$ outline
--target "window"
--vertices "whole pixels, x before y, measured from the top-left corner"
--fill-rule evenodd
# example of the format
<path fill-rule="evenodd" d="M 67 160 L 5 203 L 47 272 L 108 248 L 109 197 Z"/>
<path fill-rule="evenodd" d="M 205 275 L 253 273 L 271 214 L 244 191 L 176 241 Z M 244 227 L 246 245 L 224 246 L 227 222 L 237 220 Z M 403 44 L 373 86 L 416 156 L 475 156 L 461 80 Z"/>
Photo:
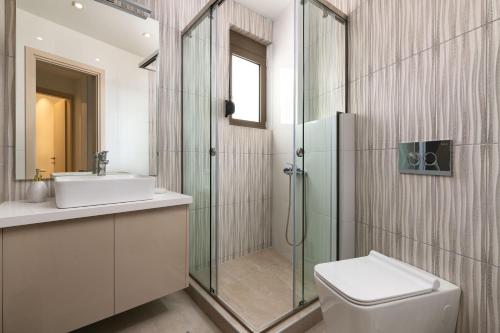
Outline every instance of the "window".
<path fill-rule="evenodd" d="M 266 46 L 234 31 L 230 31 L 231 53 L 231 81 L 230 88 L 231 98 L 235 105 L 235 112 L 230 119 L 230 124 L 234 125 L 261 128 L 265 128 L 266 120 Z"/>

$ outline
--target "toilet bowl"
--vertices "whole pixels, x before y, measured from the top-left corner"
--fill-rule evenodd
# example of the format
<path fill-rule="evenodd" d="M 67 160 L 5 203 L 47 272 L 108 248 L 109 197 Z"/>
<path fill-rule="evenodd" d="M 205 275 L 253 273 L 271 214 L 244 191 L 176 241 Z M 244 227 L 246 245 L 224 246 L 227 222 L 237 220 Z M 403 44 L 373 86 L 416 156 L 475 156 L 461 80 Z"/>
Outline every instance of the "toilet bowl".
<path fill-rule="evenodd" d="M 417 268 L 381 254 L 372 250 L 368 256 L 359 258 L 316 265 L 314 271 L 316 286 L 319 296 L 323 316 L 328 332 L 337 333 L 449 333 L 455 332 L 460 296 L 460 289 L 455 285 Z"/>

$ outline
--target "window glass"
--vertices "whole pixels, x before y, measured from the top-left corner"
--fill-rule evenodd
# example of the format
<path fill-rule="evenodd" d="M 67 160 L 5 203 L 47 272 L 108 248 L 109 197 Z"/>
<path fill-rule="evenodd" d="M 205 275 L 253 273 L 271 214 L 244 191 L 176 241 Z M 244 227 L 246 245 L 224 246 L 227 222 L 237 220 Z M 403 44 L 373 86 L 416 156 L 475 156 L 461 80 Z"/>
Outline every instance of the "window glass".
<path fill-rule="evenodd" d="M 232 57 L 232 99 L 235 104 L 235 113 L 231 116 L 235 119 L 256 122 L 260 122 L 260 65 L 233 54 Z"/>

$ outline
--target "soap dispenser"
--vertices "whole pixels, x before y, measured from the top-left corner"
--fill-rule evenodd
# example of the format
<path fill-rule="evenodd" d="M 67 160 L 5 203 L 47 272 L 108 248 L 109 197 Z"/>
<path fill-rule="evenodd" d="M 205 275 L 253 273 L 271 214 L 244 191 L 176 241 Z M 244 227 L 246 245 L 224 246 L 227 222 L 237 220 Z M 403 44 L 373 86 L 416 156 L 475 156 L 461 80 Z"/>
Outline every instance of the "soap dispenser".
<path fill-rule="evenodd" d="M 36 173 L 33 180 L 28 188 L 27 195 L 27 201 L 31 203 L 37 203 L 44 202 L 48 195 L 48 188 L 46 183 L 44 182 L 41 173 L 45 170 L 36 169 Z"/>

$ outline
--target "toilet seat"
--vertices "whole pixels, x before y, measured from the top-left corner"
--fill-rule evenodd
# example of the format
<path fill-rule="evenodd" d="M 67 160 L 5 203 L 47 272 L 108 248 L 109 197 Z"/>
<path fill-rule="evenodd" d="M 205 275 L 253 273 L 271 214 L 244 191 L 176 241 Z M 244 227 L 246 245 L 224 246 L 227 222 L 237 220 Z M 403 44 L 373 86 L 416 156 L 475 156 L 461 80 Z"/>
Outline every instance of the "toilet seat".
<path fill-rule="evenodd" d="M 368 256 L 349 260 L 320 264 L 315 267 L 315 276 L 348 301 L 357 305 L 366 306 L 371 306 L 430 293 L 439 289 L 440 283 L 438 278 L 426 272 L 383 255 L 372 250 Z"/>

